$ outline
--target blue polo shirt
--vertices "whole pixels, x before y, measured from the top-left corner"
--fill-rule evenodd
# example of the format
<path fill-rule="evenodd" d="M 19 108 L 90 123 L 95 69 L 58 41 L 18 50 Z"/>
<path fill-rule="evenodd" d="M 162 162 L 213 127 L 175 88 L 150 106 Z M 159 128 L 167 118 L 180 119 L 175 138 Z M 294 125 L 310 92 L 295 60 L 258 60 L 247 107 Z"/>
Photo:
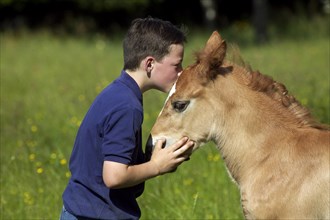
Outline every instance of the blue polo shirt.
<path fill-rule="evenodd" d="M 103 90 L 94 101 L 87 113 L 78 131 L 71 156 L 69 167 L 72 175 L 66 188 L 63 194 L 63 200 L 65 208 L 73 215 L 98 219 L 138 219 L 141 214 L 136 198 L 141 195 L 144 189 L 144 183 L 132 187 L 121 189 L 110 189 L 104 184 L 102 176 L 103 161 L 112 161 L 130 165 L 142 164 L 145 161 L 142 146 L 142 135 L 141 128 L 143 120 L 142 94 L 136 82 L 123 70 L 121 75 L 112 83 Z"/>

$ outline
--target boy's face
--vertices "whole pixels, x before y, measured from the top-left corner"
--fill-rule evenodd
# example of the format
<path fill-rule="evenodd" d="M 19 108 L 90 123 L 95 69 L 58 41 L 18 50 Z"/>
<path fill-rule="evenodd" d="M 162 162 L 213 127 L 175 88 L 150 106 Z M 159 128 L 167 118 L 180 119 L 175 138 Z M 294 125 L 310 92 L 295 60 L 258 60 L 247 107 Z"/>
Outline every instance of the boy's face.
<path fill-rule="evenodd" d="M 173 84 L 176 80 L 178 76 L 178 75 L 182 70 L 182 64 L 184 53 L 184 49 L 183 45 L 179 44 L 172 44 L 170 47 L 170 52 L 159 61 L 155 61 L 153 72 L 152 76 L 155 87 L 161 91 L 165 92 L 169 92 Z"/>

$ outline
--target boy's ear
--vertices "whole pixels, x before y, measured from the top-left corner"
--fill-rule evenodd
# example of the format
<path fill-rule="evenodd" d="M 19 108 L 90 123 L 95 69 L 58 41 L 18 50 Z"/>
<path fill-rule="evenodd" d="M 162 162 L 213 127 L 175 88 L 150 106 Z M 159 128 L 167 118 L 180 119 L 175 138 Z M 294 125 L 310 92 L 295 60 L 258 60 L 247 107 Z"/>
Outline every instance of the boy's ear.
<path fill-rule="evenodd" d="M 144 63 L 143 67 L 144 65 L 144 69 L 147 73 L 149 78 L 150 76 L 150 74 L 154 66 L 155 59 L 152 57 L 146 57 L 145 61 L 144 59 Z"/>

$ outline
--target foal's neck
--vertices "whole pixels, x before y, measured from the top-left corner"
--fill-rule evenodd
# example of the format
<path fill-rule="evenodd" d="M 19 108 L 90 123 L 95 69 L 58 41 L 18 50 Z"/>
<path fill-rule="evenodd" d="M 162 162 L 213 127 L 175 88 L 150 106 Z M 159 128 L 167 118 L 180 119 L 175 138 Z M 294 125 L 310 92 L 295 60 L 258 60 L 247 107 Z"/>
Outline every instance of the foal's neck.
<path fill-rule="evenodd" d="M 293 133 L 295 120 L 290 121 L 281 108 L 277 108 L 267 97 L 254 91 L 251 91 L 247 88 L 234 83 L 227 85 L 222 85 L 222 87 L 231 87 L 230 93 L 224 94 L 222 98 L 217 95 L 221 100 L 219 102 L 226 106 L 221 115 L 216 116 L 219 118 L 217 127 L 219 130 L 214 132 L 214 140 L 217 145 L 232 176 L 238 183 L 247 170 L 252 168 L 269 156 L 268 151 L 264 149 L 274 146 L 282 139 Z M 226 107 L 230 102 L 230 109 Z M 229 97 L 227 100 L 223 97 Z"/>

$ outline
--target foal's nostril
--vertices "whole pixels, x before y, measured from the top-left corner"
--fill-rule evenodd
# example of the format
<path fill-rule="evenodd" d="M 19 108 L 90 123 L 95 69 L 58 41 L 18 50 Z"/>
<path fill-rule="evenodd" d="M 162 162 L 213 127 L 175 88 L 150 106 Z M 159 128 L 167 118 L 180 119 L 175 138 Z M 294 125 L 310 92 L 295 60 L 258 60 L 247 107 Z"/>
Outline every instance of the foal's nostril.
<path fill-rule="evenodd" d="M 151 158 L 152 152 L 154 147 L 153 144 L 152 135 L 150 134 L 146 144 L 145 153 L 145 157 L 146 161 L 149 161 Z"/>

